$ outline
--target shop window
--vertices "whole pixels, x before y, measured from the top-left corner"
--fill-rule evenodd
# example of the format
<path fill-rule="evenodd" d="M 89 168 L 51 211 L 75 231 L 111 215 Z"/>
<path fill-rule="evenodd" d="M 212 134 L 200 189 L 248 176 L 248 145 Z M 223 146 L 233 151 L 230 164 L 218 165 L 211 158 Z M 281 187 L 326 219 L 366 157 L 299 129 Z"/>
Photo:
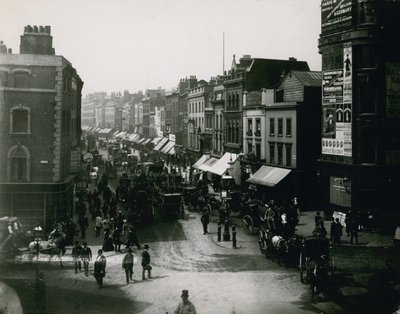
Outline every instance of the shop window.
<path fill-rule="evenodd" d="M 270 153 L 270 163 L 273 164 L 275 163 L 275 143 L 269 143 Z"/>
<path fill-rule="evenodd" d="M 282 165 L 283 159 L 283 146 L 282 144 L 278 144 L 277 147 L 278 158 L 277 162 L 278 160 L 278 165 Z"/>
<path fill-rule="evenodd" d="M 10 115 L 10 133 L 17 134 L 23 134 L 30 133 L 30 109 L 21 105 L 20 106 L 11 108 Z"/>
<path fill-rule="evenodd" d="M 286 165 L 287 167 L 291 167 L 292 165 L 292 147 L 293 146 L 285 144 L 287 145 L 285 145 L 286 151 Z"/>
<path fill-rule="evenodd" d="M 30 180 L 30 154 L 28 149 L 24 146 L 20 145 L 16 145 L 11 148 L 8 153 L 8 164 L 7 168 L 8 174 L 8 181 L 13 182 L 26 182 Z"/>
<path fill-rule="evenodd" d="M 370 129 L 365 128 L 361 131 L 360 152 L 360 162 L 366 164 L 375 164 L 376 162 L 376 148 L 377 150 L 376 138 L 372 130 Z"/>

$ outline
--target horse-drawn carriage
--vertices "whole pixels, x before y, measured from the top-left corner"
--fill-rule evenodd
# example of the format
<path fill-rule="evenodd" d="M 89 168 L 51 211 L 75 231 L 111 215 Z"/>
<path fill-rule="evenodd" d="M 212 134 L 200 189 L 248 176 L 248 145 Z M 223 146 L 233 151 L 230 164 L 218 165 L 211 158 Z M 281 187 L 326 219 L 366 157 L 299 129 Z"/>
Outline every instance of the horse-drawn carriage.
<path fill-rule="evenodd" d="M 163 220 L 174 220 L 178 219 L 180 215 L 183 211 L 182 206 L 183 206 L 182 201 L 182 195 L 179 193 L 170 193 L 166 194 L 162 194 L 162 205 L 160 211 L 160 215 Z"/>
<path fill-rule="evenodd" d="M 334 270 L 334 258 L 329 255 L 330 244 L 329 239 L 322 237 L 313 237 L 306 237 L 303 242 L 302 252 L 301 250 L 299 267 L 300 279 L 302 283 L 309 283 L 311 286 L 313 296 L 315 292 L 321 291 L 326 285 L 329 273 L 333 274 Z"/>

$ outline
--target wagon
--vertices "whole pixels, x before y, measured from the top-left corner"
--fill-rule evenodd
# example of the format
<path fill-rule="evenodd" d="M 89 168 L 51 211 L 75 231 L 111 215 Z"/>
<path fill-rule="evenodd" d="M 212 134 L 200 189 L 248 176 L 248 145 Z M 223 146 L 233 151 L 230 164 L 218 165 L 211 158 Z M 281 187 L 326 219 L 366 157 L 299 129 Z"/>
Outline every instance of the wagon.
<path fill-rule="evenodd" d="M 161 218 L 164 220 L 175 220 L 179 218 L 180 214 L 182 214 L 182 195 L 179 193 L 171 193 L 169 194 L 164 194 L 162 195 Z"/>
<path fill-rule="evenodd" d="M 308 283 L 312 280 L 313 272 L 315 276 L 315 268 L 322 272 L 320 273 L 328 274 L 328 272 L 333 273 L 334 269 L 334 258 L 329 254 L 330 244 L 329 239 L 321 237 L 305 237 L 303 243 L 302 250 L 300 254 L 300 260 L 299 267 L 300 279 L 302 283 Z"/>
<path fill-rule="evenodd" d="M 196 187 L 192 186 L 186 186 L 182 188 L 183 197 L 185 204 L 189 209 L 193 208 L 197 206 L 198 198 L 198 193 Z"/>

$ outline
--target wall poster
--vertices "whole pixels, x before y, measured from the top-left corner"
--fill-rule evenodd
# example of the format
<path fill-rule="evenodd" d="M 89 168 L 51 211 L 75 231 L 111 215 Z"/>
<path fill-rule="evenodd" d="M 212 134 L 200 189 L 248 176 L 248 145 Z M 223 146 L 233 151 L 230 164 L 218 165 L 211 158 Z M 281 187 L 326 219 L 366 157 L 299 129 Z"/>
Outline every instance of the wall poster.
<path fill-rule="evenodd" d="M 323 110 L 322 133 L 322 154 L 345 156 L 352 157 L 352 66 L 352 50 L 351 43 L 347 43 L 343 45 L 343 68 L 339 69 L 323 71 L 322 76 L 322 102 Z"/>

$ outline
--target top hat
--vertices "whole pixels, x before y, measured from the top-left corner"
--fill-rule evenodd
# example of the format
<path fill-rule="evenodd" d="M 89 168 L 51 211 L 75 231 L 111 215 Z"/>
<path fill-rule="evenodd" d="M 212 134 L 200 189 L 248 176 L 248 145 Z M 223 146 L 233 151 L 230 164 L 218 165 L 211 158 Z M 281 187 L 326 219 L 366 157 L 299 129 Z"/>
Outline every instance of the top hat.
<path fill-rule="evenodd" d="M 185 296 L 188 297 L 189 295 L 188 290 L 182 290 L 182 292 L 181 297 Z"/>
<path fill-rule="evenodd" d="M 149 247 L 146 243 L 144 246 L 144 249 L 149 249 Z"/>

